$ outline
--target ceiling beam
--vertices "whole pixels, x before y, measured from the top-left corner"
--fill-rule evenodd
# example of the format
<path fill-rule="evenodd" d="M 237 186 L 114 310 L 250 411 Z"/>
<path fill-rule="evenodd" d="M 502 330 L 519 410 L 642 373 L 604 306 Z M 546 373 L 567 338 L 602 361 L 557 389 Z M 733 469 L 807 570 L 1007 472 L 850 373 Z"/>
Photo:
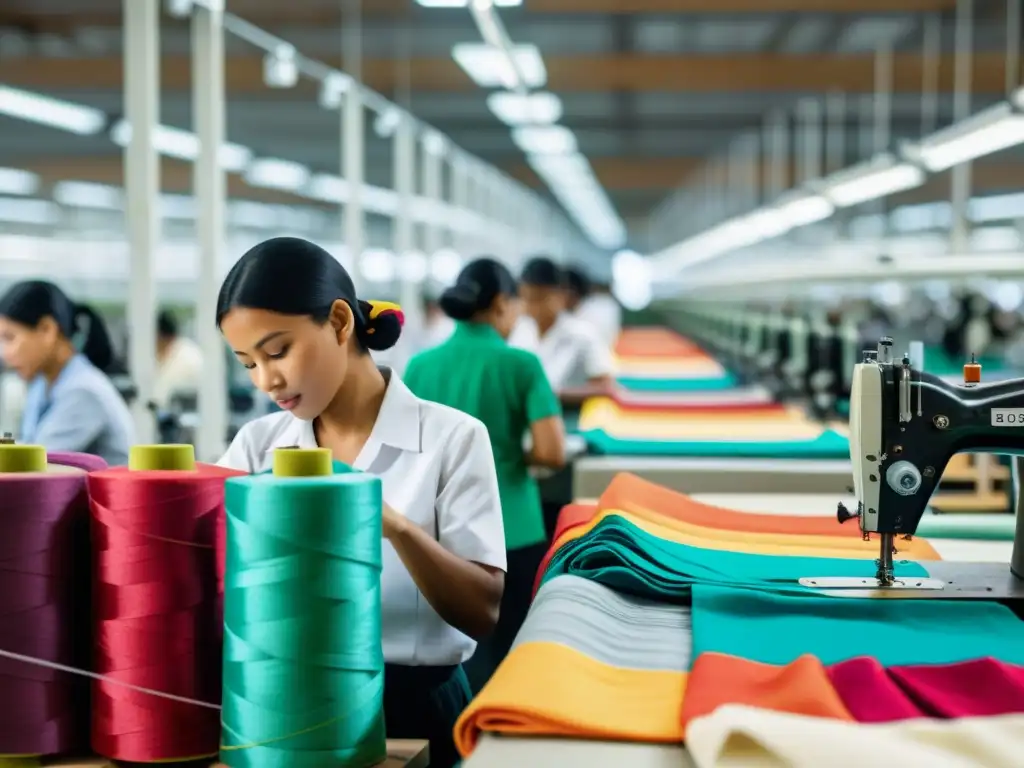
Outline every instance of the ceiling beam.
<path fill-rule="evenodd" d="M 610 194 L 649 191 L 668 192 L 681 186 L 688 176 L 700 167 L 703 161 L 699 158 L 659 158 L 620 157 L 616 158 L 594 158 L 590 161 L 596 177 Z M 118 185 L 123 183 L 123 163 L 119 154 L 95 157 L 53 157 L 21 164 L 17 166 L 38 173 L 47 185 L 63 180 L 76 180 Z M 1018 189 L 1024 184 L 1024 161 L 998 161 L 981 160 L 973 166 L 974 191 Z M 250 187 L 238 176 L 228 174 L 228 189 L 230 196 L 279 203 L 311 203 L 308 199 L 273 191 Z M 188 193 L 192 187 L 192 165 L 164 157 L 161 169 L 162 191 L 172 193 Z M 926 186 L 900 197 L 900 201 L 948 198 L 949 182 L 946 174 L 932 177 Z M 503 168 L 510 176 L 539 189 L 545 186 L 528 166 L 522 163 L 510 163 Z"/>
<path fill-rule="evenodd" d="M 546 14 L 571 13 L 629 14 L 642 13 L 712 13 L 716 14 L 737 13 L 752 13 L 763 14 L 783 12 L 860 13 L 930 12 L 955 7 L 955 0 L 529 0 L 527 7 L 530 13 Z"/>
<path fill-rule="evenodd" d="M 523 15 L 592 14 L 715 14 L 809 12 L 843 14 L 933 12 L 955 8 L 955 0 L 528 0 L 524 9 L 504 9 L 500 12 L 507 17 Z M 303 23 L 324 24 L 338 22 L 341 18 L 341 3 L 286 4 L 278 0 L 231 0 L 230 11 L 249 22 L 264 25 L 299 24 Z M 80 26 L 119 25 L 122 19 L 119 11 L 44 12 L 32 7 L 30 0 L 8 0 L 0 14 L 0 23 L 37 30 L 68 31 Z M 362 15 L 368 18 L 451 13 L 458 11 L 418 8 L 409 0 L 365 0 L 362 4 Z"/>
<path fill-rule="evenodd" d="M 661 92 L 771 92 L 843 90 L 852 93 L 873 92 L 874 64 L 872 55 L 796 55 L 774 54 L 705 56 L 641 55 L 622 54 L 610 56 L 548 56 L 545 61 L 548 72 L 548 88 L 556 92 L 656 91 Z M 69 59 L 28 57 L 0 60 L 0 81 L 11 85 L 40 89 L 120 89 L 124 65 L 120 57 Z M 470 91 L 478 88 L 450 58 L 423 58 L 411 61 L 411 87 L 417 91 Z M 263 83 L 262 58 L 255 56 L 231 56 L 226 63 L 226 83 L 229 94 L 240 95 L 270 92 Z M 1000 95 L 1004 90 L 1005 66 L 1003 53 L 979 53 L 973 60 L 973 92 Z M 895 91 L 913 93 L 921 90 L 924 61 L 918 54 L 897 54 L 894 58 Z M 374 89 L 390 93 L 399 82 L 398 62 L 378 59 L 363 62 L 364 81 Z M 190 66 L 187 57 L 171 56 L 162 60 L 162 87 L 172 90 L 187 90 L 190 86 Z M 954 57 L 948 54 L 940 61 L 940 88 L 945 91 L 952 90 Z M 313 85 L 307 79 L 300 87 L 310 89 Z"/>

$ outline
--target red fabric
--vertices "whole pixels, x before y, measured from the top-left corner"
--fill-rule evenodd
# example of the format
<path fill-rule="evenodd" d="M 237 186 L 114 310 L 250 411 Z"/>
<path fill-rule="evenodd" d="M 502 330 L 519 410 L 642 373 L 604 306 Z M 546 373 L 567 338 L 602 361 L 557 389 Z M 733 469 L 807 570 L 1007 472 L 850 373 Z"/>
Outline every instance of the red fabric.
<path fill-rule="evenodd" d="M 675 416 L 684 415 L 717 415 L 727 417 L 734 416 L 739 417 L 784 416 L 788 410 L 782 404 L 766 403 L 702 403 L 676 404 L 660 402 L 654 399 L 646 400 L 639 399 L 635 394 L 615 388 L 611 393 L 611 398 L 623 414 L 636 413 L 661 412 Z"/>
<path fill-rule="evenodd" d="M 849 710 L 860 722 L 886 722 L 920 717 L 955 718 L 1024 713 L 1024 668 L 988 658 L 948 665 L 905 666 L 885 669 L 874 659 L 858 658 L 828 668 L 829 677 Z"/>

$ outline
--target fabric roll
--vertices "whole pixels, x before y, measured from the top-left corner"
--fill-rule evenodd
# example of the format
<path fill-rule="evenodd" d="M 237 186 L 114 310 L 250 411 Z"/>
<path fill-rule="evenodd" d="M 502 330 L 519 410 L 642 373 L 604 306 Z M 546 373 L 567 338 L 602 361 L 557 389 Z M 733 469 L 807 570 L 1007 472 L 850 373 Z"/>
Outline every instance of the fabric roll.
<path fill-rule="evenodd" d="M 473 749 L 481 732 L 675 743 L 682 739 L 681 709 L 689 664 L 690 611 L 684 606 L 653 602 L 619 594 L 599 584 L 567 575 L 550 581 L 541 589 L 509 655 L 460 718 L 455 734 L 460 753 L 466 757 Z"/>
<path fill-rule="evenodd" d="M 738 380 L 732 375 L 724 372 L 716 376 L 700 376 L 689 378 L 650 378 L 631 376 L 619 376 L 617 380 L 620 386 L 635 392 L 689 392 L 726 390 L 734 388 Z"/>
<path fill-rule="evenodd" d="M 935 720 L 912 720 L 896 724 L 864 725 L 836 720 L 783 713 L 730 704 L 689 724 L 686 733 L 688 751 L 697 768 L 861 768 L 865 766 L 900 765 L 946 768 L 1019 768 L 1024 750 L 1024 716 L 1018 715 L 945 721 Z"/>
<path fill-rule="evenodd" d="M 922 664 L 948 664 L 989 657 L 1012 664 L 1024 664 L 1024 623 L 1007 607 L 993 602 L 961 600 L 844 598 L 776 593 L 711 584 L 706 580 L 692 588 L 694 625 L 693 650 L 695 657 L 710 651 L 757 662 L 786 665 L 809 653 L 828 666 L 870 653 L 885 667 Z M 775 558 L 781 564 L 795 558 Z"/>
<path fill-rule="evenodd" d="M 809 575 L 845 577 L 872 577 L 875 572 L 874 562 L 869 560 L 794 556 L 782 557 L 701 548 L 667 540 L 651 534 L 618 514 L 602 518 L 586 536 L 565 543 L 555 552 L 548 565 L 542 583 L 560 574 L 577 575 L 627 593 L 646 598 L 676 600 L 688 596 L 693 583 L 746 586 L 775 590 L 809 591 L 799 586 L 798 579 Z M 902 561 L 895 564 L 895 572 L 902 577 L 924 577 L 928 572 L 918 563 Z"/>

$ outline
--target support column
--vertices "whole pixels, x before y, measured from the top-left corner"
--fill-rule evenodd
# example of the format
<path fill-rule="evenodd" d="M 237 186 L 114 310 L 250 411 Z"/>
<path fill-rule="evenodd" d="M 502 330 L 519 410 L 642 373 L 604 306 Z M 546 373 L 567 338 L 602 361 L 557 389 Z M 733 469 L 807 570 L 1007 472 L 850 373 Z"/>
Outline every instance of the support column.
<path fill-rule="evenodd" d="M 126 225 L 130 250 L 129 273 L 128 321 L 130 329 L 129 348 L 129 372 L 138 393 L 132 408 L 136 429 L 136 442 L 151 443 L 156 439 L 155 420 L 148 407 L 153 394 L 156 366 L 155 362 L 156 322 L 157 312 L 154 267 L 160 236 L 159 198 L 160 194 L 159 158 L 154 146 L 154 133 L 159 121 L 159 36 L 160 0 L 123 0 L 124 96 L 126 118 L 131 127 L 131 136 L 124 153 L 125 177 Z"/>
<path fill-rule="evenodd" d="M 445 148 L 440 137 L 424 137 L 422 151 L 423 195 L 432 206 L 436 205 L 439 209 L 445 203 L 442 188 L 442 167 Z M 423 226 L 423 250 L 428 258 L 432 258 L 435 253 L 444 246 L 444 226 L 439 216 L 430 216 Z"/>
<path fill-rule="evenodd" d="M 225 237 L 226 180 L 220 157 L 221 148 L 225 140 L 224 47 L 223 11 L 222 2 L 209 2 L 206 7 L 195 7 L 192 20 L 192 71 L 194 124 L 199 143 L 199 154 L 193 169 L 200 257 L 196 315 L 198 340 L 203 356 L 204 374 L 199 383 L 198 401 L 199 425 L 196 437 L 197 457 L 203 461 L 216 461 L 226 448 L 228 415 L 226 351 L 216 324 L 216 301 L 225 265 Z"/>
<path fill-rule="evenodd" d="M 393 223 L 393 248 L 399 267 L 400 295 L 399 299 L 410 327 L 417 328 L 421 327 L 422 315 L 419 284 L 408 279 L 401 267 L 403 261 L 415 248 L 415 226 L 412 210 L 415 186 L 416 144 L 416 129 L 409 116 L 403 113 L 394 134 L 394 188 L 398 197 L 398 208 Z"/>
<path fill-rule="evenodd" d="M 350 255 L 351 275 L 358 291 L 361 286 L 360 262 L 366 247 L 366 220 L 362 194 L 365 180 L 365 112 L 361 83 L 362 45 L 361 0 L 346 0 L 343 17 L 343 40 L 344 62 L 348 75 L 353 79 L 342 102 L 341 137 L 342 178 L 348 183 L 348 198 L 344 205 L 342 220 L 342 241 L 347 247 Z"/>

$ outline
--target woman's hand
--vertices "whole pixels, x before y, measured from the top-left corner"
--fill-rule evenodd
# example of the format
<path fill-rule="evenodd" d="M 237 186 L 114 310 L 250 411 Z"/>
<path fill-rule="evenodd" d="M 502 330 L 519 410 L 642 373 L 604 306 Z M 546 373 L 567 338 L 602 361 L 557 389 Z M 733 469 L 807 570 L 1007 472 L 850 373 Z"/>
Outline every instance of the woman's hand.
<path fill-rule="evenodd" d="M 391 540 L 404 532 L 408 525 L 407 519 L 391 507 L 385 502 L 383 505 L 383 535 L 384 539 Z"/>

